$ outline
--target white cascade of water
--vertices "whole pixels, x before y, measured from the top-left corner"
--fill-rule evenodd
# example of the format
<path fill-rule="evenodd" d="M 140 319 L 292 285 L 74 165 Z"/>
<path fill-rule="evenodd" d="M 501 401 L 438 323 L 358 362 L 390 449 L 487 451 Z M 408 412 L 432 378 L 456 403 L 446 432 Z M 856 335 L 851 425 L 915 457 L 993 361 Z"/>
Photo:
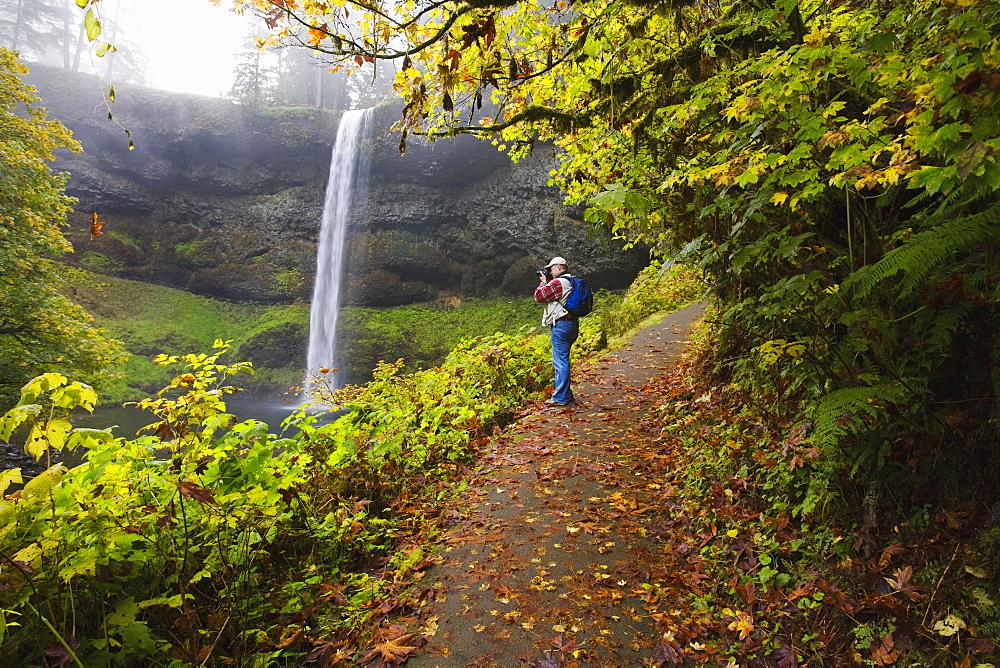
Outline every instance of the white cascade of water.
<path fill-rule="evenodd" d="M 368 170 L 368 152 L 360 148 L 360 144 L 369 133 L 371 109 L 346 111 L 340 122 L 334 144 L 317 249 L 317 264 L 314 288 L 310 311 L 310 324 L 304 399 L 308 400 L 314 381 L 314 376 L 322 368 L 336 367 L 336 335 L 346 232 L 352 210 L 352 196 L 365 190 Z"/>

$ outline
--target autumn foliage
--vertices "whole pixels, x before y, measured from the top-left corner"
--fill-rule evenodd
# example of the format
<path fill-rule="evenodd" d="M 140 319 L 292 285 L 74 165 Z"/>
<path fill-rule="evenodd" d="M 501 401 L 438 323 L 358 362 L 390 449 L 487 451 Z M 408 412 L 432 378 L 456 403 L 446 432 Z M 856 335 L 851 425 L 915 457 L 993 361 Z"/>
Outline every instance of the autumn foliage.
<path fill-rule="evenodd" d="M 58 148 L 80 149 L 69 133 L 59 122 L 47 118 L 33 90 L 21 80 L 27 70 L 9 49 L 0 49 L 0 181 L 5 195 L 0 199 L 0 304 L 0 406 L 7 408 L 16 401 L 18 388 L 34 376 L 46 371 L 73 373 L 90 382 L 108 379 L 122 362 L 125 353 L 118 342 L 107 340 L 93 324 L 91 317 L 61 294 L 56 259 L 72 250 L 61 229 L 74 202 L 63 193 L 66 175 L 53 174 L 48 165 Z"/>

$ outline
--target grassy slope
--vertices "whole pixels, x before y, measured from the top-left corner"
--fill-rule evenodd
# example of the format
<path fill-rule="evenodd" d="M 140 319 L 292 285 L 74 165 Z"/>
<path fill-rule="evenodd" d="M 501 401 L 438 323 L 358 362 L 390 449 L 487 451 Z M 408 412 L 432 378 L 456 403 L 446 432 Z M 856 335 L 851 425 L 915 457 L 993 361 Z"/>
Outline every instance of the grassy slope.
<path fill-rule="evenodd" d="M 301 381 L 305 356 L 304 343 L 308 330 L 309 306 L 304 304 L 269 305 L 224 302 L 175 289 L 96 274 L 67 267 L 65 293 L 90 312 L 111 337 L 123 340 L 132 356 L 124 370 L 125 379 L 114 387 L 99 388 L 106 401 L 116 402 L 138 398 L 158 389 L 168 378 L 150 359 L 158 353 L 178 354 L 209 351 L 214 339 L 233 340 L 233 361 L 254 361 L 255 375 L 240 380 L 248 389 L 277 395 Z M 350 381 L 365 382 L 377 360 L 406 359 L 408 371 L 438 364 L 460 339 L 502 331 L 514 331 L 537 324 L 538 308 L 529 299 L 515 300 L 476 300 L 451 309 L 427 304 L 386 309 L 346 308 L 341 312 L 342 337 L 348 349 Z"/>

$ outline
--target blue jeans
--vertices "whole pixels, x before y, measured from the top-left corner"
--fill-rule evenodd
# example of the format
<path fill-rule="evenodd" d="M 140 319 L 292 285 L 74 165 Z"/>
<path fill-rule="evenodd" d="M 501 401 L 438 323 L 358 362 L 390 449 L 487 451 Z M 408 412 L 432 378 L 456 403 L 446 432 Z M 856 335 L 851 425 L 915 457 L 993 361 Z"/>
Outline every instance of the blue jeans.
<path fill-rule="evenodd" d="M 551 328 L 550 337 L 552 352 L 552 361 L 555 372 L 554 391 L 551 399 L 556 402 L 567 403 L 573 399 L 570 378 L 570 350 L 572 345 L 577 339 L 579 331 L 578 321 L 556 321 Z"/>

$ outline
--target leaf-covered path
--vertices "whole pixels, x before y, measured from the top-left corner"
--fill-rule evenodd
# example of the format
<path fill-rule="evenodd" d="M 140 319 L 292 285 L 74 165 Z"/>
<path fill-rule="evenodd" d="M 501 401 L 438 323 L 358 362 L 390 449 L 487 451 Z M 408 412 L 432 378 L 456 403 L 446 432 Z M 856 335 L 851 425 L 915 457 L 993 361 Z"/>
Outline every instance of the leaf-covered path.
<path fill-rule="evenodd" d="M 407 666 L 563 666 L 578 662 L 590 665 L 660 665 L 677 657 L 669 602 L 658 600 L 656 592 L 698 584 L 699 572 L 687 565 L 669 531 L 673 489 L 660 472 L 670 468 L 670 453 L 655 445 L 659 427 L 650 414 L 659 395 L 658 382 L 681 351 L 687 331 L 702 309 L 694 304 L 639 332 L 627 345 L 575 375 L 574 390 L 578 403 L 562 408 L 542 406 L 496 440 L 479 476 L 473 481 L 460 507 L 450 511 L 453 523 L 446 535 L 444 561 L 431 569 L 424 581 L 433 583 L 421 630 L 427 641 L 420 656 L 410 658 Z"/>

